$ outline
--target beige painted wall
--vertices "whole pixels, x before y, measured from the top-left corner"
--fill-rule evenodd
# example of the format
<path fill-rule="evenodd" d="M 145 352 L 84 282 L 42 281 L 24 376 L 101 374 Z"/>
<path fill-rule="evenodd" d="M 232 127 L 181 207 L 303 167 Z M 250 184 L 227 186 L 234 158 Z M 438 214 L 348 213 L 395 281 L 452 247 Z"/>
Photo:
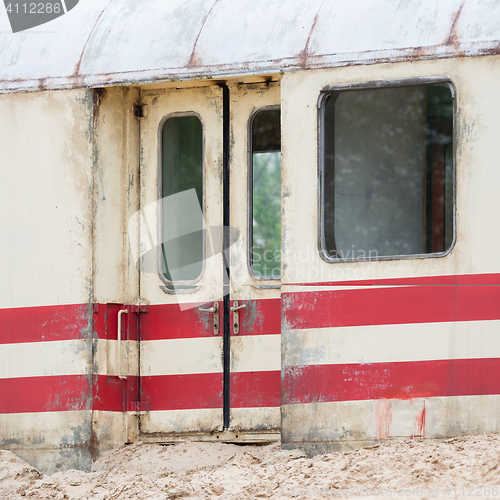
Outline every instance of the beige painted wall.
<path fill-rule="evenodd" d="M 74 90 L 20 94 L 0 95 L 0 141 L 2 145 L 0 195 L 2 206 L 0 229 L 2 243 L 0 251 L 0 308 L 62 304 L 84 303 L 90 301 L 92 256 L 91 238 L 92 230 L 92 90 Z"/>
<path fill-rule="evenodd" d="M 497 216 L 500 211 L 500 199 L 497 194 L 500 177 L 498 142 L 500 131 L 500 96 L 496 90 L 496 83 L 500 69 L 500 58 L 496 56 L 485 57 L 448 59 L 345 67 L 335 69 L 285 73 L 282 82 L 282 126 L 283 146 L 282 153 L 283 175 L 282 185 L 283 207 L 283 283 L 336 281 L 344 279 L 373 279 L 385 277 L 399 277 L 496 272 L 500 271 L 499 236 Z M 443 258 L 399 259 L 381 262 L 329 263 L 322 260 L 318 251 L 318 98 L 323 87 L 354 83 L 438 76 L 446 76 L 453 82 L 456 92 L 457 111 L 456 120 L 456 175 L 457 223 L 456 244 L 450 254 Z"/>

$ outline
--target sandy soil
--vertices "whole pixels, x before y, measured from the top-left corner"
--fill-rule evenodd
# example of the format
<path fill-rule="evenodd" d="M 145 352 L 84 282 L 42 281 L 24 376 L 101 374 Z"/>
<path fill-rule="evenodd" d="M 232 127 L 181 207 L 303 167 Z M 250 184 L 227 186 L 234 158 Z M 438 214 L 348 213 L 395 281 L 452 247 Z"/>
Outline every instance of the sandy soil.
<path fill-rule="evenodd" d="M 7 451 L 0 452 L 0 499 L 100 499 L 104 500 L 135 499 L 161 500 L 183 498 L 253 499 L 266 498 L 438 498 L 442 499 L 480 497 L 500 500 L 500 436 L 485 435 L 459 438 L 442 441 L 402 441 L 354 451 L 328 454 L 309 459 L 297 450 L 289 452 L 280 450 L 279 444 L 264 446 L 240 446 L 217 443 L 186 443 L 169 446 L 137 444 L 125 446 L 106 453 L 95 463 L 92 474 L 71 470 L 49 476 L 43 475 L 15 455 Z"/>

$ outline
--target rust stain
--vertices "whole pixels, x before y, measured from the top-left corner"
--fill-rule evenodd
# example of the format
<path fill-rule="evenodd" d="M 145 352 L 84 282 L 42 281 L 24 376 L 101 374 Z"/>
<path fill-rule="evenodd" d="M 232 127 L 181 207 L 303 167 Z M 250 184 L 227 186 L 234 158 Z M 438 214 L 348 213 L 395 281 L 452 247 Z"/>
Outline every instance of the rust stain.
<path fill-rule="evenodd" d="M 78 61 L 75 67 L 74 71 L 73 76 L 77 77 L 80 76 L 80 70 L 83 57 L 84 54 L 89 42 L 92 35 L 100 19 L 103 14 L 107 9 L 113 0 L 110 0 L 106 6 L 101 12 L 97 18 L 94 24 L 84 45 Z M 78 78 L 74 80 L 77 85 L 80 83 L 80 79 Z"/>
<path fill-rule="evenodd" d="M 317 24 L 319 17 L 319 10 L 315 17 L 309 33 L 308 36 L 304 49 L 298 54 L 298 58 L 302 61 L 298 64 L 303 68 L 307 68 L 307 61 L 311 54 L 310 54 L 309 50 L 309 46 L 312 35 L 313 32 Z"/>
<path fill-rule="evenodd" d="M 312 35 L 316 27 L 319 17 L 319 13 L 325 2 L 324 0 L 319 7 L 317 12 L 315 16 L 310 30 L 308 36 L 304 49 L 299 53 L 297 57 L 298 57 L 300 61 L 299 66 L 303 69 L 307 67 L 308 59 L 312 54 L 310 51 L 309 45 L 311 40 Z M 320 55 L 315 57 L 321 57 Z"/>
<path fill-rule="evenodd" d="M 450 45 L 457 49 L 459 48 L 460 42 L 458 36 L 456 32 L 456 26 L 461 14 L 465 1 L 463 0 L 461 5 L 454 17 L 448 37 L 444 45 Z"/>
<path fill-rule="evenodd" d="M 42 78 L 38 80 L 38 89 L 41 91 L 43 91 L 47 89 L 46 83 L 47 79 L 47 78 Z"/>
<path fill-rule="evenodd" d="M 204 18 L 201 26 L 196 38 L 193 48 L 187 67 L 194 67 L 198 66 L 202 63 L 196 55 L 196 51 L 199 38 L 207 20 L 213 9 L 219 0 L 215 0 L 211 7 L 207 13 Z"/>
<path fill-rule="evenodd" d="M 411 60 L 416 60 L 424 58 L 432 55 L 432 53 L 436 51 L 434 46 L 419 46 L 414 48 L 409 56 L 410 61 Z"/>
<path fill-rule="evenodd" d="M 92 421 L 90 435 L 88 440 L 83 447 L 87 448 L 91 457 L 92 462 L 94 462 L 97 457 L 96 456 L 97 451 L 99 446 L 99 440 L 96 434 L 94 427 L 94 423 Z"/>

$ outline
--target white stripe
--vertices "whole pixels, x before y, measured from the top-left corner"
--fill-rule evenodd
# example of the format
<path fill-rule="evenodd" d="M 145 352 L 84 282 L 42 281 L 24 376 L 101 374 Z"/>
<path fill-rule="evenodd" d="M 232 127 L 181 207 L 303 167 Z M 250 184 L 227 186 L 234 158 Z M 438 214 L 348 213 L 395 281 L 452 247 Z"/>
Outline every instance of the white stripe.
<path fill-rule="evenodd" d="M 67 9 L 66 7 L 65 0 L 61 0 L 61 2 L 64 13 L 65 14 L 67 13 Z"/>
<path fill-rule="evenodd" d="M 99 339 L 97 342 L 96 361 L 97 369 L 96 371 L 98 375 L 118 376 L 118 365 L 117 361 L 118 349 L 118 340 L 113 340 Z M 134 376 L 138 375 L 138 350 L 139 346 L 137 341 L 122 341 L 121 364 L 121 375 L 126 376 Z"/>
<path fill-rule="evenodd" d="M 231 372 L 237 372 L 270 371 L 281 371 L 281 334 L 272 334 L 268 335 L 231 336 Z"/>
<path fill-rule="evenodd" d="M 492 358 L 500 357 L 500 321 L 487 321 L 363 326 L 297 330 L 288 331 L 282 338 L 284 358 L 287 366 L 305 365 L 421 361 L 447 359 Z"/>
<path fill-rule="evenodd" d="M 2 449 L 10 449 L 14 450 L 25 448 L 30 449 L 32 453 L 36 448 L 43 449 L 55 449 L 61 446 L 63 441 L 67 447 L 81 444 L 81 438 L 73 430 L 80 429 L 89 422 L 92 412 L 88 410 L 76 410 L 72 411 L 31 412 L 23 413 L 14 413 L 0 414 L 0 428 L 2 432 Z"/>
<path fill-rule="evenodd" d="M 83 375 L 89 373 L 91 350 L 89 341 L 81 340 L 66 340 L 62 341 L 39 342 L 11 344 L 0 344 L 0 379 L 24 377 L 59 376 L 72 375 Z"/>
<path fill-rule="evenodd" d="M 141 342 L 141 375 L 145 376 L 214 373 L 222 373 L 223 369 L 222 360 L 222 336 L 210 337 L 148 341 Z"/>
<path fill-rule="evenodd" d="M 175 432 L 218 431 L 222 430 L 223 424 L 223 413 L 222 408 L 218 409 L 200 409 L 176 410 L 150 411 L 141 417 L 141 432 L 145 433 L 152 432 L 159 432 L 164 433 Z"/>
<path fill-rule="evenodd" d="M 423 434 L 425 438 L 441 438 L 469 434 L 497 433 L 500 426 L 500 395 L 483 395 L 481 396 L 460 396 L 421 398 L 406 400 L 371 400 L 315 403 L 284 405 L 282 409 L 282 428 L 286 435 L 287 442 L 301 442 L 305 440 L 310 442 L 347 443 L 351 442 L 353 447 L 359 447 L 360 443 L 370 441 L 376 442 L 390 438 L 407 438 Z M 422 419 L 425 406 L 425 420 Z"/>
<path fill-rule="evenodd" d="M 279 407 L 241 408 L 232 408 L 230 411 L 230 429 L 279 429 L 281 422 L 281 408 Z"/>

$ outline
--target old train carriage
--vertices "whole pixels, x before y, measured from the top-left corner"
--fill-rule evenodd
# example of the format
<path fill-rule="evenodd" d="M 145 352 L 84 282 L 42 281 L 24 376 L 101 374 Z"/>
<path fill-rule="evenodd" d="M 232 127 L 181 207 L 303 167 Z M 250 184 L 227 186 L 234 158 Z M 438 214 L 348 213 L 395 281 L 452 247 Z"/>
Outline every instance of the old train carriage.
<path fill-rule="evenodd" d="M 167 2 L 83 0 L 58 18 L 29 30 L 11 33 L 6 12 L 0 11 L 0 142 L 2 146 L 0 297 L 0 447 L 10 449 L 46 471 L 72 467 L 88 469 L 94 457 L 107 448 L 139 439 L 154 442 L 198 439 L 256 443 L 281 439 L 284 447 L 301 447 L 312 453 L 404 436 L 439 437 L 500 430 L 500 271 L 498 213 L 500 110 L 500 5 L 494 0 L 401 1 L 247 0 L 171 0 Z"/>

